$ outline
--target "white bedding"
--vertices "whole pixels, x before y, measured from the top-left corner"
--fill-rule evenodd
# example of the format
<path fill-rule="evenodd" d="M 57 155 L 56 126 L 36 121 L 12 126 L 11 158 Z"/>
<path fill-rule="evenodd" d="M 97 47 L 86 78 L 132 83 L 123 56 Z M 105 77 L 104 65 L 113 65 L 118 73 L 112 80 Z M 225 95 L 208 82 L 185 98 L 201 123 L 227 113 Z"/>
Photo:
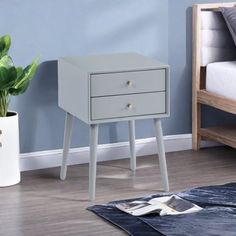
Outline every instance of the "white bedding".
<path fill-rule="evenodd" d="M 225 97 L 236 100 L 236 61 L 232 61 L 230 62 L 221 62 L 211 63 L 207 65 L 206 84 L 206 90 Z"/>

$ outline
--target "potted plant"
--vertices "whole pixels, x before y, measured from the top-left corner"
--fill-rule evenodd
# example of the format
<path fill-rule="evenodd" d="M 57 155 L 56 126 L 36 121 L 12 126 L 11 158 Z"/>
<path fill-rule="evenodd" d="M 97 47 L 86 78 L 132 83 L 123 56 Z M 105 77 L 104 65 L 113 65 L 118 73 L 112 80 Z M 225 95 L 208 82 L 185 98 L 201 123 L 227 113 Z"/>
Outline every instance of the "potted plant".
<path fill-rule="evenodd" d="M 4 35 L 6 36 L 0 37 L 0 187 L 10 186 L 19 183 L 20 181 L 19 154 L 19 137 L 18 116 L 17 112 L 8 110 L 9 103 L 9 99 L 11 95 L 16 96 L 25 92 L 28 87 L 30 81 L 34 75 L 37 69 L 38 64 L 37 60 L 33 60 L 32 63 L 24 68 L 20 67 L 15 67 L 11 58 L 8 54 L 9 49 L 11 44 L 11 39 L 9 35 Z"/>

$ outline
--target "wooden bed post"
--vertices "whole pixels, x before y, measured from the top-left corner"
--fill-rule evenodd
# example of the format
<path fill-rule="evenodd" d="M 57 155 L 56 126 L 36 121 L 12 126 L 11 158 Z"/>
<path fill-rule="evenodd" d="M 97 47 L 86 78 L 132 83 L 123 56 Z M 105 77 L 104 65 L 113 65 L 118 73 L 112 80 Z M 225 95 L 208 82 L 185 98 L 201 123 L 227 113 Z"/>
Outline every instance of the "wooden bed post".
<path fill-rule="evenodd" d="M 201 20 L 200 15 L 201 9 L 198 5 L 194 5 L 193 8 L 193 42 L 192 40 L 193 46 L 193 72 L 192 77 L 193 75 L 192 82 L 192 148 L 195 150 L 199 150 L 200 148 L 201 137 L 199 133 L 201 125 L 201 106 L 199 102 L 198 104 L 197 97 L 197 93 L 200 89 L 200 75 L 201 57 L 200 52 L 201 54 L 201 39 L 200 35 L 201 25 Z"/>

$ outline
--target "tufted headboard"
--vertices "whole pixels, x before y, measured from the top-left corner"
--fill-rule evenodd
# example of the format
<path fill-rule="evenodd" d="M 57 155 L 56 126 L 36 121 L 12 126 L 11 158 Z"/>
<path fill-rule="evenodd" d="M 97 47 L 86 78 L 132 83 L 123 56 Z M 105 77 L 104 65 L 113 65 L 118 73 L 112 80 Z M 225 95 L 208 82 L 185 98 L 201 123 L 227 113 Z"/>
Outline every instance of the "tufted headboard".
<path fill-rule="evenodd" d="M 210 63 L 220 61 L 225 61 L 236 60 L 236 48 L 225 21 L 219 9 L 221 7 L 231 7 L 236 6 L 236 2 L 229 3 L 221 3 L 201 4 L 197 4 L 193 6 L 193 68 L 200 70 L 200 67 L 203 67 Z"/>
<path fill-rule="evenodd" d="M 221 12 L 217 11 L 201 10 L 201 33 L 200 31 L 201 37 L 201 66 L 205 66 L 210 63 L 215 62 L 236 60 L 236 48 L 233 40 L 225 21 Z"/>

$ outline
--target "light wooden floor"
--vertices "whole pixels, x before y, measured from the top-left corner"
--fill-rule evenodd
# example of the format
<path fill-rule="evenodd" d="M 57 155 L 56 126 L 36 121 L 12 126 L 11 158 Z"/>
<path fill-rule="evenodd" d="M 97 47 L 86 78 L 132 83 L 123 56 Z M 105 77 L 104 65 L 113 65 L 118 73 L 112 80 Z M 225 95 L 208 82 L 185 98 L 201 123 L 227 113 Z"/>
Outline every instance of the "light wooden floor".
<path fill-rule="evenodd" d="M 68 176 L 67 180 L 63 182 L 58 179 L 59 172 L 59 168 L 28 172 L 23 173 L 21 184 L 12 187 L 0 189 L 0 236 L 81 236 L 85 235 L 110 236 L 126 235 L 118 229 L 106 223 L 90 212 L 84 209 L 90 204 L 87 200 L 88 192 L 88 164 L 68 168 Z M 204 185 L 219 184 L 230 182 L 236 182 L 236 150 L 228 148 L 223 147 L 217 148 L 205 149 L 198 152 L 190 151 L 176 152 L 167 154 L 167 159 L 171 191 L 180 191 L 185 189 Z M 162 188 L 160 180 L 158 162 L 157 156 L 138 157 L 138 168 L 134 176 L 128 168 L 129 164 L 128 160 L 123 160 L 99 163 L 98 167 L 97 188 L 97 196 L 96 203 L 105 203 L 112 200 L 142 196 L 159 192 Z"/>

